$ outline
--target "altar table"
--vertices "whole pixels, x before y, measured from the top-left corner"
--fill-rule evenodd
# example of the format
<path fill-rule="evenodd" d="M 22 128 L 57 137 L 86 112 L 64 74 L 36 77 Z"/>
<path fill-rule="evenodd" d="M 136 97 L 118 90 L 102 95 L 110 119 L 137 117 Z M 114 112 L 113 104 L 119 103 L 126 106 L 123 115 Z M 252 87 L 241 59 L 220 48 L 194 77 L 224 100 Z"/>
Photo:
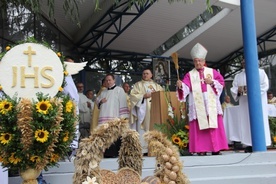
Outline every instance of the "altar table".
<path fill-rule="evenodd" d="M 225 108 L 223 118 L 225 131 L 228 141 L 229 144 L 233 141 L 239 142 L 241 139 L 241 132 L 238 130 L 241 130 L 240 126 L 239 117 L 239 106 L 231 106 L 233 107 L 229 107 Z"/>
<path fill-rule="evenodd" d="M 244 111 L 240 110 L 240 106 L 231 106 L 233 107 L 229 107 L 225 108 L 223 117 L 225 130 L 229 145 L 232 141 L 239 142 L 240 142 L 241 138 L 241 129 L 240 127 L 241 123 L 239 117 L 239 113 L 241 113 Z M 271 104 L 267 104 L 268 114 L 269 117 L 276 117 L 276 106 Z"/>

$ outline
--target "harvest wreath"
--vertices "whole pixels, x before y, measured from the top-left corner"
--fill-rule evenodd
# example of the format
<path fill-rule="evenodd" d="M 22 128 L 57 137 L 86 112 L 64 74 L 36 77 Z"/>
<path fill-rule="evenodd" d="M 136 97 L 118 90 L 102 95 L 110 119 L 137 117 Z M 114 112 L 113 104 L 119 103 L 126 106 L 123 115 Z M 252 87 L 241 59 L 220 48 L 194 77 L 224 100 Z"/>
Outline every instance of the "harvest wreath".
<path fill-rule="evenodd" d="M 32 169 L 40 171 L 56 165 L 59 160 L 66 155 L 75 134 L 75 128 L 78 118 L 76 112 L 76 106 L 69 96 L 62 93 L 63 88 L 66 85 L 64 79 L 68 72 L 64 69 L 66 68 L 63 62 L 63 57 L 60 52 L 56 53 L 51 50 L 57 58 L 55 61 L 60 61 L 62 77 L 61 84 L 55 89 L 48 88 L 49 92 L 54 91 L 54 96 L 50 96 L 42 92 L 36 92 L 36 98 L 31 98 L 19 96 L 18 94 L 10 95 L 5 91 L 9 91 L 8 87 L 3 85 L 5 81 L 0 79 L 0 90 L 2 91 L 2 95 L 0 98 L 0 161 L 3 167 L 12 170 L 23 172 Z M 39 44 L 33 39 L 28 39 L 25 43 L 20 43 L 14 47 L 20 46 L 20 44 L 27 44 L 27 48 L 35 48 L 38 46 L 44 49 L 45 45 Z M 12 46 L 6 46 L 6 52 L 0 56 L 1 61 L 0 66 L 9 59 L 4 57 L 14 48 Z M 44 52 L 39 53 L 37 50 L 37 55 L 42 54 L 42 57 L 48 57 L 48 55 L 43 55 Z M 50 73 L 55 71 L 49 70 L 47 74 L 49 79 Z M 29 89 L 29 93 L 34 90 L 40 90 L 38 89 Z M 29 68 L 34 68 L 38 66 L 29 66 Z M 47 68 L 52 67 L 48 63 Z M 19 59 L 16 55 L 14 60 Z M 17 74 L 14 71 L 12 75 Z M 24 88 L 28 87 L 26 83 Z M 15 67 L 15 63 L 13 67 L 13 71 Z M 48 46 L 46 49 L 50 50 Z"/>

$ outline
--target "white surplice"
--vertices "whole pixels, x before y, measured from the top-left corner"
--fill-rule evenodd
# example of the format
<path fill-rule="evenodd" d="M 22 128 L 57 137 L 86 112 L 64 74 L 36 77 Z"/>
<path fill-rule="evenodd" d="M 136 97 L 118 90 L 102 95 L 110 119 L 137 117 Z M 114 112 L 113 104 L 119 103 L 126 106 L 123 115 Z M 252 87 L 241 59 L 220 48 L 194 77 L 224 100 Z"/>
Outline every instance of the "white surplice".
<path fill-rule="evenodd" d="M 235 101 L 239 101 L 239 103 L 240 109 L 239 114 L 236 115 L 240 118 L 241 126 L 240 124 L 241 132 L 241 143 L 246 144 L 244 145 L 252 146 L 251 134 L 250 125 L 249 114 L 248 103 L 248 99 L 246 95 L 242 96 L 238 96 L 238 87 L 241 86 L 246 86 L 246 74 L 244 69 L 243 71 L 235 76 L 232 86 L 231 91 L 231 93 Z M 264 126 L 265 136 L 266 145 L 268 146 L 272 143 L 271 142 L 270 132 L 268 119 L 267 102 L 267 91 L 269 87 L 268 77 L 263 69 L 259 69 L 260 84 L 261 94 L 262 103 L 263 119 Z M 254 108 L 258 108 L 260 107 L 256 107 Z"/>
<path fill-rule="evenodd" d="M 90 124 L 91 117 L 90 119 L 91 114 L 90 110 L 92 110 L 87 106 L 87 102 L 92 102 L 82 93 L 78 93 L 79 95 L 79 101 L 78 105 L 79 109 L 80 121 L 80 123 L 89 122 Z M 88 113 L 89 115 L 87 118 Z"/>
<path fill-rule="evenodd" d="M 65 78 L 66 85 L 64 86 L 63 93 L 69 95 L 71 99 L 72 100 L 73 100 L 76 106 L 76 113 L 79 114 L 79 110 L 78 106 L 79 98 L 78 92 L 72 77 L 71 75 L 67 75 Z M 70 146 L 72 149 L 78 148 L 79 132 L 79 126 L 77 123 L 76 128 L 75 136 Z"/>
<path fill-rule="evenodd" d="M 127 103 L 127 99 L 124 91 L 122 87 L 116 86 L 116 87 L 110 90 L 106 89 L 103 90 L 100 95 L 96 98 L 96 102 L 99 107 L 99 102 L 104 98 L 108 99 L 107 100 L 107 102 L 101 104 L 99 110 L 100 108 L 99 119 L 98 121 L 100 125 L 101 124 L 107 122 L 116 118 L 129 118 L 129 112 Z"/>

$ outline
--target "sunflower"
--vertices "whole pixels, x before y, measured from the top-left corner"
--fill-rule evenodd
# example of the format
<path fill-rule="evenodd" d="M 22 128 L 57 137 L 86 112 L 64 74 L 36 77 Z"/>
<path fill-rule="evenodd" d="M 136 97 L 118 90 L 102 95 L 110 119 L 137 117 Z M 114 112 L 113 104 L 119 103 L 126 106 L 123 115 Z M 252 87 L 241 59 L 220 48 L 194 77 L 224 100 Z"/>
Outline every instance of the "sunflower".
<path fill-rule="evenodd" d="M 51 103 L 47 100 L 43 100 L 39 102 L 36 104 L 36 106 L 37 112 L 45 114 L 47 114 L 49 109 L 52 107 Z"/>
<path fill-rule="evenodd" d="M 179 143 L 179 147 L 182 149 L 187 147 L 188 145 L 188 144 L 182 141 Z"/>
<path fill-rule="evenodd" d="M 33 162 L 38 162 L 42 159 L 38 156 L 33 156 L 29 159 Z"/>
<path fill-rule="evenodd" d="M 276 143 L 276 136 L 274 136 L 273 139 L 274 143 Z"/>
<path fill-rule="evenodd" d="M 179 147 L 180 149 L 184 148 L 184 142 L 182 141 L 180 142 L 179 143 Z"/>
<path fill-rule="evenodd" d="M 67 76 L 69 74 L 68 71 L 64 71 L 64 75 Z"/>
<path fill-rule="evenodd" d="M 0 103 L 0 113 L 5 114 L 9 111 L 12 110 L 13 105 L 12 104 L 12 103 L 6 100 L 5 100 L 1 102 Z"/>
<path fill-rule="evenodd" d="M 35 131 L 35 137 L 37 141 L 43 143 L 47 141 L 49 136 L 49 132 L 47 130 L 41 129 L 43 130 L 39 129 Z"/>
<path fill-rule="evenodd" d="M 9 51 L 11 48 L 11 46 L 7 45 L 9 46 L 6 46 L 5 50 L 6 48 L 6 51 Z"/>
<path fill-rule="evenodd" d="M 8 158 L 10 163 L 13 163 L 15 165 L 20 162 L 21 162 L 21 159 L 14 156 L 15 153 L 12 153 L 10 157 Z"/>
<path fill-rule="evenodd" d="M 69 133 L 70 132 L 66 131 L 64 137 L 63 138 L 63 142 L 67 142 L 69 139 Z"/>
<path fill-rule="evenodd" d="M 9 133 L 1 133 L 0 140 L 3 145 L 4 143 L 4 145 L 9 143 L 12 138 L 12 135 Z"/>
<path fill-rule="evenodd" d="M 57 52 L 57 56 L 60 57 L 62 56 L 61 52 Z"/>
<path fill-rule="evenodd" d="M 0 90 L 1 92 L 3 88 L 0 84 Z"/>
<path fill-rule="evenodd" d="M 64 91 L 62 90 L 64 89 L 60 86 L 58 90 L 60 92 Z"/>
<path fill-rule="evenodd" d="M 178 136 L 174 135 L 172 137 L 172 141 L 173 143 L 178 145 L 182 142 L 180 138 Z"/>
<path fill-rule="evenodd" d="M 72 112 L 73 104 L 74 103 L 70 100 L 66 103 L 66 107 L 65 111 L 68 112 Z"/>
<path fill-rule="evenodd" d="M 3 157 L 0 156 L 0 162 L 1 164 L 4 160 Z"/>
<path fill-rule="evenodd" d="M 52 154 L 50 161 L 53 162 L 57 162 L 59 159 L 60 158 L 59 155 L 55 154 Z"/>
<path fill-rule="evenodd" d="M 189 125 L 185 125 L 185 127 L 184 125 L 185 129 L 189 130 Z"/>

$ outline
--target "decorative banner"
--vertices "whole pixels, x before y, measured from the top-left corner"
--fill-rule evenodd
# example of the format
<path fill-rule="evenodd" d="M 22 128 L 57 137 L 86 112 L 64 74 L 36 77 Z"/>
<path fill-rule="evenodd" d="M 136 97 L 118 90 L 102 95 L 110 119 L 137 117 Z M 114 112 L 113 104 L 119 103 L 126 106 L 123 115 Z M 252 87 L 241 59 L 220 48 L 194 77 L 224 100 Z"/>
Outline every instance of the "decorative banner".
<path fill-rule="evenodd" d="M 155 82 L 163 86 L 167 84 L 170 84 L 170 60 L 169 60 L 162 58 L 153 58 L 153 78 Z"/>
<path fill-rule="evenodd" d="M 0 63 L 0 85 L 2 86 L 2 90 L 9 96 L 14 96 L 16 93 L 18 97 L 30 98 L 28 99 L 36 98 L 36 92 L 42 92 L 43 94 L 47 94 L 53 98 L 57 93 L 59 89 L 62 85 L 64 76 L 62 63 L 56 53 L 50 49 L 40 44 L 32 43 L 24 43 L 14 47 L 5 54 Z"/>

